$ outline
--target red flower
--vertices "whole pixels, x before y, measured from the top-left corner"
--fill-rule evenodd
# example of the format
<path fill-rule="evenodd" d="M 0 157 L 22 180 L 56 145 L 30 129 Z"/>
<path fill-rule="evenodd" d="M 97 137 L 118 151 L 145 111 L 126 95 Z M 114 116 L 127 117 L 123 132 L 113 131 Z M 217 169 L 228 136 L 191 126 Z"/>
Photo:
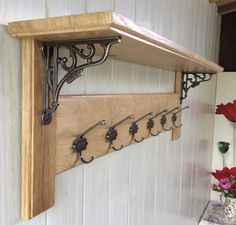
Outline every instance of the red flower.
<path fill-rule="evenodd" d="M 235 180 L 236 178 L 236 167 L 232 167 L 230 170 L 231 175 Z"/>
<path fill-rule="evenodd" d="M 231 174 L 229 168 L 225 167 L 225 168 L 222 169 L 224 170 L 216 170 L 216 172 L 212 172 L 212 175 L 218 180 L 224 179 L 225 178 L 229 178 Z"/>
<path fill-rule="evenodd" d="M 236 100 L 234 100 L 233 103 L 230 103 L 230 102 L 226 104 L 227 105 L 222 104 L 215 106 L 217 107 L 216 110 L 216 114 L 223 114 L 228 120 L 232 122 L 236 122 Z"/>
<path fill-rule="evenodd" d="M 220 180 L 226 178 L 231 178 L 236 179 L 236 167 L 233 167 L 229 169 L 229 168 L 226 167 L 221 170 L 216 170 L 216 172 L 212 172 L 212 175 L 218 180 Z"/>

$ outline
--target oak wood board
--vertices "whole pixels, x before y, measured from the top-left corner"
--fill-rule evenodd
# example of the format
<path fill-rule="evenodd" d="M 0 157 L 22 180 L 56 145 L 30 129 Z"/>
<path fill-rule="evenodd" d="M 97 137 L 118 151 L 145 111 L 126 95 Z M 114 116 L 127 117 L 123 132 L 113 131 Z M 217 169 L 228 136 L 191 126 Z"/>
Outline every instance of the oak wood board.
<path fill-rule="evenodd" d="M 86 135 L 88 142 L 87 150 L 83 151 L 82 155 L 87 161 L 93 155 L 95 159 L 113 151 L 114 150 L 108 148 L 109 146 L 105 138 L 107 130 L 112 126 L 127 116 L 134 115 L 136 119 L 149 112 L 156 113 L 165 109 L 171 110 L 172 109 L 180 106 L 179 98 L 179 94 L 175 93 L 169 93 L 165 94 L 135 94 L 101 95 L 86 95 L 64 96 L 60 96 L 60 106 L 57 112 L 56 164 L 56 174 L 82 164 L 81 161 L 77 160 L 77 154 L 72 148 L 73 140 L 85 130 L 100 120 L 106 120 L 108 124 L 98 127 Z M 120 147 L 120 145 L 128 146 L 130 144 L 134 144 L 135 142 L 130 143 L 131 137 L 129 133 L 129 128 L 131 124 L 131 120 L 129 120 L 117 127 L 118 136 L 114 143 L 115 147 Z M 148 136 L 148 132 L 146 126 L 147 122 L 147 118 L 138 122 L 139 130 L 136 137 L 139 141 L 142 137 L 147 138 L 159 138 L 157 137 Z M 155 123 L 155 127 L 151 130 L 155 133 L 158 131 L 162 131 L 160 124 L 160 116 L 154 119 Z M 167 123 L 165 127 L 168 128 L 172 126 L 171 118 L 172 114 L 167 115 Z M 177 115 L 179 119 L 181 113 Z M 180 120 L 178 119 L 177 123 L 179 124 Z M 144 151 L 148 151 L 148 149 L 143 149 Z M 121 151 L 125 151 L 124 147 Z"/>
<path fill-rule="evenodd" d="M 9 24 L 8 30 L 13 36 L 21 38 L 30 37 L 37 40 L 46 41 L 52 41 L 97 38 L 116 36 L 121 36 L 122 40 L 121 43 L 114 45 L 110 53 L 113 57 L 115 59 L 151 66 L 174 71 L 195 72 L 210 72 L 215 73 L 223 71 L 223 68 L 208 60 L 161 36 L 147 29 L 137 25 L 131 20 L 115 12 L 109 11 L 105 12 L 100 12 L 83 14 L 66 16 L 43 19 L 39 19 L 24 21 L 13 22 Z"/>
<path fill-rule="evenodd" d="M 30 219 L 54 205 L 55 173 L 55 151 L 56 125 L 55 120 L 48 126 L 43 126 L 41 123 L 41 118 L 43 103 L 43 99 L 44 69 L 41 51 L 41 42 L 28 38 L 30 39 L 23 39 L 22 46 L 23 73 L 22 84 L 22 219 Z"/>
<path fill-rule="evenodd" d="M 182 76 L 183 76 L 181 72 L 176 72 L 175 77 L 175 93 L 179 94 L 179 96 L 181 96 L 182 88 Z M 172 140 L 176 140 L 180 138 L 181 134 L 181 128 L 174 128 L 172 132 Z M 181 112 L 178 116 L 179 124 L 180 126 L 181 118 Z M 181 105 L 182 107 L 182 102 Z"/>

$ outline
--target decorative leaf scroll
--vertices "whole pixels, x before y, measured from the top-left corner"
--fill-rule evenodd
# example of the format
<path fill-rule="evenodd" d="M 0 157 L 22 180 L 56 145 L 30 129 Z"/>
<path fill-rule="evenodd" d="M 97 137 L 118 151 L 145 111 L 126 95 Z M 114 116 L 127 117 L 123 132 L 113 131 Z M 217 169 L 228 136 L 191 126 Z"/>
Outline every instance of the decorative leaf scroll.
<path fill-rule="evenodd" d="M 183 99 L 187 98 L 187 94 L 190 88 L 195 88 L 195 87 L 200 85 L 200 83 L 205 82 L 210 80 L 213 74 L 211 73 L 191 73 L 183 72 L 182 75 L 182 89 L 181 99 L 181 103 Z"/>
<path fill-rule="evenodd" d="M 44 109 L 42 117 L 42 121 L 44 125 L 49 125 L 52 119 L 52 112 L 56 111 L 59 104 L 58 100 L 61 89 L 65 82 L 69 84 L 79 77 L 83 76 L 83 70 L 88 67 L 95 66 L 101 64 L 106 61 L 109 54 L 110 48 L 113 44 L 120 42 L 121 38 L 119 37 L 109 37 L 111 38 L 106 38 L 83 40 L 78 41 L 62 42 L 45 42 L 43 45 L 43 50 L 45 58 L 45 84 L 44 105 Z M 60 57 L 60 50 L 65 49 L 70 53 L 66 56 Z M 67 73 L 59 80 L 58 72 L 60 68 Z M 102 53 L 100 50 L 98 54 L 98 49 L 102 49 Z"/>

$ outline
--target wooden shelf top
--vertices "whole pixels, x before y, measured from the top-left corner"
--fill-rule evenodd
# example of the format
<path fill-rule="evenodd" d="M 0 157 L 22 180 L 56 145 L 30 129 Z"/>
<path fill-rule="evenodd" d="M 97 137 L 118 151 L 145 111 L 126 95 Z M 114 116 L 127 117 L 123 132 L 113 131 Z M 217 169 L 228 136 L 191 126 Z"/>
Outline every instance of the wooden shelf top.
<path fill-rule="evenodd" d="M 112 58 L 139 64 L 146 65 L 169 70 L 181 72 L 198 72 L 213 73 L 222 72 L 223 68 L 216 64 L 208 60 L 161 36 L 149 30 L 139 26 L 129 19 L 115 12 L 108 11 L 106 12 L 100 12 L 51 18 L 14 22 L 10 23 L 8 27 L 9 31 L 13 36 L 21 38 L 31 38 L 42 41 L 48 41 L 71 40 L 91 38 L 119 36 L 122 38 L 121 42 L 112 46 L 110 53 Z"/>

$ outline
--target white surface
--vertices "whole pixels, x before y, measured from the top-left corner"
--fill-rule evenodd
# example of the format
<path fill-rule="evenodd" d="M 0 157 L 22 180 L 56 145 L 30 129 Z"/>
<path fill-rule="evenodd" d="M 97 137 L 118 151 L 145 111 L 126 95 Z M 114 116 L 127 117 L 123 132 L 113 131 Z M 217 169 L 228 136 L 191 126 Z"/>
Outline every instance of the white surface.
<path fill-rule="evenodd" d="M 234 146 L 235 137 L 234 136 L 234 128 L 235 124 L 230 122 L 222 115 L 216 115 L 215 118 L 214 139 L 213 148 L 213 157 L 212 170 L 221 169 L 223 166 L 223 162 L 222 155 L 219 151 L 217 146 L 217 142 L 221 141 L 225 141 L 230 143 L 229 150 L 225 155 L 225 166 L 230 167 L 236 166 L 236 146 Z M 226 72 L 218 74 L 217 79 L 216 104 L 226 103 L 231 102 L 236 99 L 236 94 L 235 90 L 236 84 L 236 73 L 232 72 Z M 211 198 L 215 200 L 219 199 L 218 193 L 212 192 Z"/>
<path fill-rule="evenodd" d="M 203 215 L 202 216 L 201 220 L 199 224 L 200 225 L 235 225 L 235 223 L 229 221 L 226 217 L 224 211 L 224 205 L 222 202 L 218 201 L 210 201 Z"/>
<path fill-rule="evenodd" d="M 1 122 L 0 149 L 0 225 L 7 225 L 110 225 L 186 225 L 196 224 L 209 198 L 209 177 L 208 173 L 211 169 L 211 162 L 214 116 L 215 90 L 216 81 L 215 77 L 209 82 L 203 84 L 199 87 L 190 91 L 189 96 L 183 105 L 190 105 L 191 109 L 183 113 L 182 139 L 175 142 L 171 142 L 171 133 L 166 133 L 154 138 L 150 138 L 141 144 L 137 144 L 120 151 L 95 160 L 92 164 L 78 167 L 57 176 L 56 181 L 56 206 L 30 221 L 26 222 L 20 222 L 20 143 L 19 139 L 20 135 L 20 72 L 16 69 L 20 66 L 19 47 L 19 42 L 8 37 L 7 40 L 1 41 L 1 48 L 0 57 L 6 60 L 0 60 L 0 94 L 1 104 L 0 116 Z M 29 1 L 9 0 L 2 0 L 0 4 L 1 23 L 6 23 L 14 19 L 23 19 L 72 14 L 76 13 L 107 10 L 112 9 L 159 33 L 208 58 L 216 61 L 218 57 L 219 29 L 220 20 L 217 16 L 216 8 L 205 0 L 124 0 L 80 1 L 52 0 L 45 1 L 33 0 Z M 85 76 L 63 89 L 63 93 L 121 93 L 144 92 L 169 92 L 174 90 L 174 74 L 169 72 L 151 68 L 112 60 L 108 60 L 104 65 L 88 69 Z M 0 36 L 6 36 L 6 32 L 1 29 Z"/>

